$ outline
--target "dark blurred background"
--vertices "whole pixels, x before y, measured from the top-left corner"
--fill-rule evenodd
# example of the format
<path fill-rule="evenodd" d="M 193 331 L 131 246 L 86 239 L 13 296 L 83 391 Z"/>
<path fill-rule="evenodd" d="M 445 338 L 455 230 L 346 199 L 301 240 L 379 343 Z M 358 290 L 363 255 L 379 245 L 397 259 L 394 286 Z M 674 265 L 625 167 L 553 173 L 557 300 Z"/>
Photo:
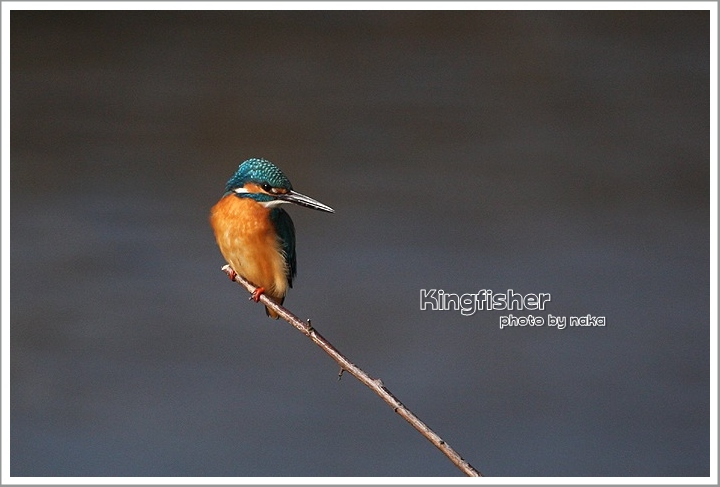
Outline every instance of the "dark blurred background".
<path fill-rule="evenodd" d="M 370 391 L 348 375 L 338 382 L 336 364 L 285 322 L 274 322 L 219 270 L 224 263 L 208 224 L 209 211 L 240 161 L 264 156 L 282 167 L 296 189 L 335 208 L 335 215 L 289 207 L 297 229 L 299 274 L 285 304 L 387 387 L 474 466 L 490 476 L 708 476 L 709 468 L 709 13 L 676 11 L 394 12 L 155 12 L 12 11 L 11 18 L 11 470 L 12 476 L 456 476 L 462 473 Z M 515 313 L 606 316 L 606 328 L 498 328 L 500 312 L 420 311 L 420 288 L 460 293 L 486 290 L 552 294 L 545 312 Z"/>

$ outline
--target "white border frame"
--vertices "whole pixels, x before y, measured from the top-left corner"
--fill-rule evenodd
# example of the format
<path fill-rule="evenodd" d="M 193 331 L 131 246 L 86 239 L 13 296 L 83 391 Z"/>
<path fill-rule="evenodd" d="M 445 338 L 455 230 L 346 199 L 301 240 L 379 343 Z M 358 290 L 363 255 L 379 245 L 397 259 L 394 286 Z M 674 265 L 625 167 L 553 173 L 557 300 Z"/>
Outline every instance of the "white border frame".
<path fill-rule="evenodd" d="M 371 484 L 424 485 L 481 483 L 501 485 L 512 484 L 572 485 L 627 484 L 717 484 L 717 419 L 718 271 L 718 231 L 717 105 L 718 101 L 717 54 L 717 2 L 711 2 L 497 2 L 451 1 L 393 2 L 256 2 L 97 2 L 93 1 L 55 2 L 33 2 L 10 1 L 2 3 L 1 17 L 2 77 L 2 162 L 0 176 L 0 208 L 2 239 L 0 262 L 2 300 L 0 309 L 1 331 L 2 403 L 0 477 L 1 484 L 108 485 L 147 484 L 158 485 L 223 485 L 238 484 L 283 485 L 293 484 L 310 485 L 344 484 L 351 485 Z M 521 477 L 517 478 L 409 477 L 326 477 L 235 477 L 229 478 L 183 477 L 10 477 L 10 308 L 10 24 L 10 11 L 15 10 L 61 10 L 420 10 L 710 10 L 710 87 L 710 185 L 711 189 L 710 228 L 710 344 L 711 348 L 710 373 L 710 477 Z"/>

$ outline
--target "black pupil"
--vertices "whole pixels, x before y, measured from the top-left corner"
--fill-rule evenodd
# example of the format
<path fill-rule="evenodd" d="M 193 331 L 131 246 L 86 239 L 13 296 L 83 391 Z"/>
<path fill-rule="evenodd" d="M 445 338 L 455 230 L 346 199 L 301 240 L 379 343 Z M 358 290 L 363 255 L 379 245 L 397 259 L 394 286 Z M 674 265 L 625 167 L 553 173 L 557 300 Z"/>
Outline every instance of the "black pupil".
<path fill-rule="evenodd" d="M 262 185 L 262 189 L 267 192 L 271 192 L 272 188 L 271 184 L 265 183 Z"/>

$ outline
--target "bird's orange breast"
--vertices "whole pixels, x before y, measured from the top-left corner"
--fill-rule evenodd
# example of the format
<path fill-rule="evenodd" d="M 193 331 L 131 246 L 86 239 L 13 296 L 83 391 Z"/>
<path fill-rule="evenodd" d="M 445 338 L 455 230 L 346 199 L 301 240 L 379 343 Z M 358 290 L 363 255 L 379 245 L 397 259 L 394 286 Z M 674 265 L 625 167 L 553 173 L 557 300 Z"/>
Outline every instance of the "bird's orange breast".
<path fill-rule="evenodd" d="M 269 209 L 249 198 L 242 198 L 230 194 L 223 197 L 211 210 L 210 221 L 220 250 L 226 260 L 237 273 L 248 280 L 256 286 L 265 288 L 265 293 L 281 304 L 288 288 L 287 265 L 281 251 L 281 245 L 270 217 Z"/>

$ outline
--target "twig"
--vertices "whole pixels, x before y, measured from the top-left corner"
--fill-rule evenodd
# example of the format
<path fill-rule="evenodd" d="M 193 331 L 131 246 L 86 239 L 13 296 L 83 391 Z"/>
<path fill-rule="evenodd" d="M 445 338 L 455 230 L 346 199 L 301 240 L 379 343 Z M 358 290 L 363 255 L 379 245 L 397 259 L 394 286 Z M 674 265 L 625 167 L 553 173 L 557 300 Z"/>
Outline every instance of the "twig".
<path fill-rule="evenodd" d="M 382 380 L 373 378 L 361 369 L 352 363 L 312 327 L 309 322 L 305 323 L 282 306 L 277 304 L 263 294 L 260 297 L 260 301 L 309 338 L 340 365 L 340 377 L 345 370 L 351 374 L 381 397 L 394 411 L 402 417 L 443 453 L 454 464 L 468 476 L 478 477 L 483 475 L 477 470 L 466 461 L 439 436 L 426 425 L 395 397 L 384 385 Z M 251 293 L 256 289 L 254 285 L 237 274 L 233 279 Z M 229 265 L 225 265 L 222 269 L 230 278 L 234 273 Z"/>

